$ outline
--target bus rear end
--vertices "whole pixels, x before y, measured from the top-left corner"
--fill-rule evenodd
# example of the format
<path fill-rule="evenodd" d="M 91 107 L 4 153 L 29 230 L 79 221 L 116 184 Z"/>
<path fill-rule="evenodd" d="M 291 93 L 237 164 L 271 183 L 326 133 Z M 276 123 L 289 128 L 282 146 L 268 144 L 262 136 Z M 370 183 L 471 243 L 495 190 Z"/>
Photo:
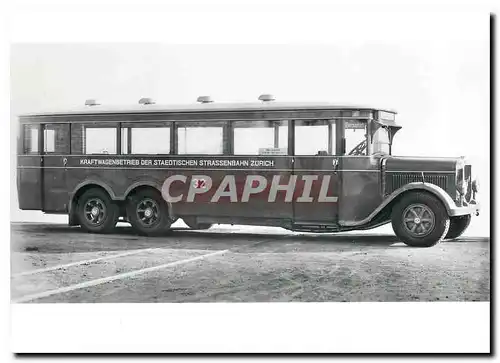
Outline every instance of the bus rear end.
<path fill-rule="evenodd" d="M 40 149 L 39 125 L 21 123 L 20 128 L 20 134 L 17 141 L 18 143 L 17 148 L 18 152 L 17 157 L 17 187 L 19 208 L 22 210 L 42 210 L 42 165 Z"/>

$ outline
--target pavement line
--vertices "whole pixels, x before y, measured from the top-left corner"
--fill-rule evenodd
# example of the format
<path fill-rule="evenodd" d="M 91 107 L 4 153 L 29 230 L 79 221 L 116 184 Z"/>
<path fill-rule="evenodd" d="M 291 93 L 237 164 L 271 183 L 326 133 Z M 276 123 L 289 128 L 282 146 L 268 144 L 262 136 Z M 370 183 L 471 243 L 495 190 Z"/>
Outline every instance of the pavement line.
<path fill-rule="evenodd" d="M 146 248 L 148 249 L 135 250 L 119 254 L 109 255 L 97 258 L 78 261 L 73 262 L 39 269 L 12 274 L 11 277 L 18 277 L 36 274 L 50 271 L 62 269 L 73 266 L 79 265 L 83 265 L 105 260 L 138 254 L 142 252 L 145 252 L 162 249 L 160 248 Z"/>
<path fill-rule="evenodd" d="M 227 249 L 191 258 L 173 262 L 151 267 L 132 271 L 107 277 L 88 281 L 40 293 L 27 295 L 18 299 L 13 299 L 11 303 L 23 303 L 54 295 L 68 292 L 84 288 L 91 287 L 117 280 L 123 279 L 150 272 L 187 263 L 207 258 L 212 256 L 224 254 L 230 250 Z"/>

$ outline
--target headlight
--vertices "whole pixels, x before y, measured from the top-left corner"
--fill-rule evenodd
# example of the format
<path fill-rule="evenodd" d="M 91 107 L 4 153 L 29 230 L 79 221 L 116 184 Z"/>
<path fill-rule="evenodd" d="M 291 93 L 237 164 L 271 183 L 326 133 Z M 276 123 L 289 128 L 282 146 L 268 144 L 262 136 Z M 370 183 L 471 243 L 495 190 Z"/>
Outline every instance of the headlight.
<path fill-rule="evenodd" d="M 468 184 L 467 181 L 460 181 L 459 183 L 458 181 L 456 188 L 460 195 L 465 195 L 467 191 Z"/>
<path fill-rule="evenodd" d="M 472 181 L 472 189 L 474 193 L 478 193 L 479 189 L 479 181 L 480 180 L 476 179 Z"/>

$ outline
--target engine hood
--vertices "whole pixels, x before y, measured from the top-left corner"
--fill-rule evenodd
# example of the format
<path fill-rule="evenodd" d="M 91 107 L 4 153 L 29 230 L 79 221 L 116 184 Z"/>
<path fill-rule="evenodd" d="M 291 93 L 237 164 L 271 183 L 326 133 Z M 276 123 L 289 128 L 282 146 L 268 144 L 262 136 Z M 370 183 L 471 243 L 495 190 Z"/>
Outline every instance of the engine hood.
<path fill-rule="evenodd" d="M 457 168 L 457 163 L 463 163 L 463 158 L 446 158 L 424 157 L 391 156 L 386 159 L 385 168 L 386 171 L 395 172 L 445 172 L 455 172 Z"/>

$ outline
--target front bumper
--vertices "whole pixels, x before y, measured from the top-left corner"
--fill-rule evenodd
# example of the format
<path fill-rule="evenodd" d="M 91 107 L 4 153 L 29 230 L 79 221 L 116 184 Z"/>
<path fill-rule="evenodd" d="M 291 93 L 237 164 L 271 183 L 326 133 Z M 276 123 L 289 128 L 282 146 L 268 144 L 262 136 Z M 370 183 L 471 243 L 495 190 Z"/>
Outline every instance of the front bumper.
<path fill-rule="evenodd" d="M 450 208 L 452 209 L 449 210 L 449 215 L 452 216 L 458 216 L 467 215 L 469 214 L 478 216 L 480 211 L 480 205 L 478 204 L 468 204 L 467 206 Z"/>

